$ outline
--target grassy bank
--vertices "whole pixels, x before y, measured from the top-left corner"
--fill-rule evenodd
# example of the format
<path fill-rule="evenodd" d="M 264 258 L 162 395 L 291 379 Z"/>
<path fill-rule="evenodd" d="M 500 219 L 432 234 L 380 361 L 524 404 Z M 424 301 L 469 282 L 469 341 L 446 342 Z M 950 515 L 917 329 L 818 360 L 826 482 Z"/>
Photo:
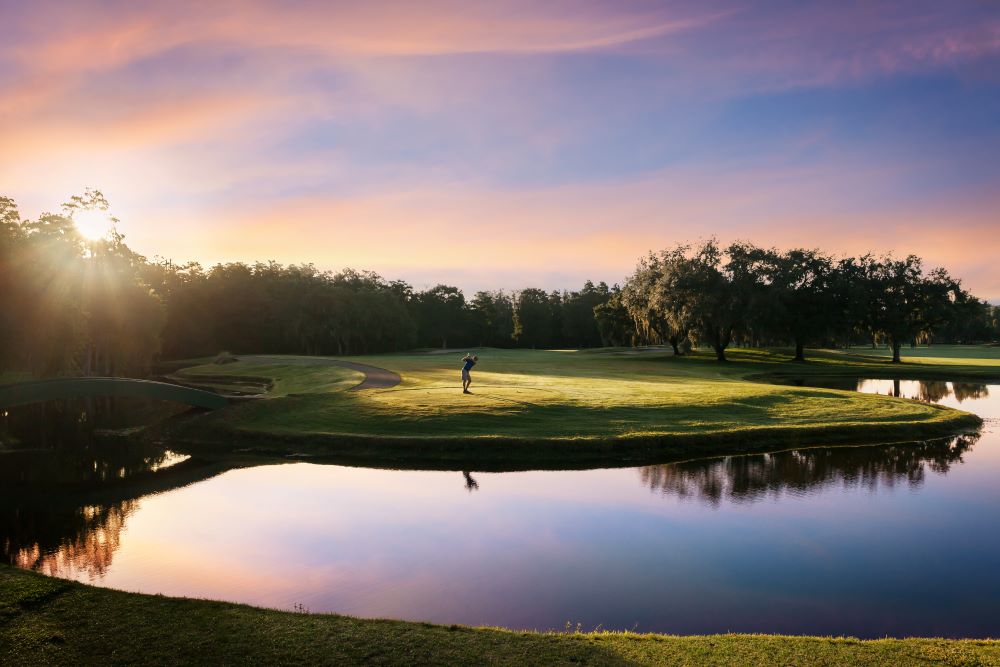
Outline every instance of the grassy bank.
<path fill-rule="evenodd" d="M 904 362 L 908 364 L 935 363 L 954 364 L 1000 364 L 1000 345 L 996 344 L 984 345 L 921 345 L 914 347 L 904 347 L 901 353 Z M 845 352 L 871 357 L 891 359 L 892 350 L 884 346 L 876 348 L 867 346 L 850 348 Z"/>
<path fill-rule="evenodd" d="M 720 365 L 705 353 L 675 358 L 668 353 L 625 350 L 567 351 L 482 350 L 471 396 L 460 393 L 457 353 L 421 353 L 351 358 L 401 373 L 403 383 L 389 390 L 348 391 L 362 376 L 348 369 L 310 365 L 310 358 L 288 358 L 286 363 L 248 358 L 222 367 L 206 363 L 177 371 L 188 381 L 220 375 L 272 378 L 273 384 L 266 399 L 240 404 L 192 422 L 180 432 L 185 439 L 272 451 L 338 456 L 372 464 L 372 457 L 389 462 L 429 460 L 482 465 L 520 460 L 541 465 L 559 462 L 591 462 L 708 455 L 779 447 L 911 440 L 940 436 L 979 423 L 972 415 L 917 402 L 836 390 L 779 385 L 771 381 L 776 376 L 946 377 L 993 378 L 1000 376 L 1000 358 L 974 358 L 967 364 L 935 359 L 895 366 L 882 357 L 852 353 L 822 353 L 806 364 L 791 363 L 781 351 L 733 350 L 730 363 Z"/>
<path fill-rule="evenodd" d="M 509 665 L 706 665 L 711 664 L 782 665 L 1000 665 L 1000 642 L 926 639 L 861 641 L 849 639 L 740 635 L 685 637 L 623 633 L 539 633 L 362 619 L 330 615 L 295 614 L 229 604 L 124 593 L 79 585 L 0 565 L 0 665 L 151 664 L 302 664 L 461 665 L 476 664 Z"/>

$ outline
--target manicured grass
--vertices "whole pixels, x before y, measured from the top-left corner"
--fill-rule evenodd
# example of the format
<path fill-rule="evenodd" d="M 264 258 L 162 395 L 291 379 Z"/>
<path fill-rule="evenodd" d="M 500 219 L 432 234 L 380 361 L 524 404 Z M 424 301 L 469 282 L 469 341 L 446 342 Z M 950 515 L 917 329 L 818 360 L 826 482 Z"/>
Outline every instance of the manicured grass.
<path fill-rule="evenodd" d="M 197 380 L 205 386 L 226 390 L 238 383 L 231 381 L 240 378 L 259 380 L 267 379 L 274 382 L 268 392 L 271 398 L 282 398 L 299 393 L 318 394 L 331 394 L 340 392 L 359 384 L 364 378 L 362 373 L 348 369 L 332 366 L 313 365 L 310 357 L 289 357 L 290 363 L 263 363 L 244 361 L 224 365 L 206 364 L 184 369 L 174 377 Z"/>
<path fill-rule="evenodd" d="M 403 382 L 390 390 L 346 391 L 361 379 L 353 371 L 310 364 L 310 358 L 290 357 L 283 363 L 243 361 L 223 366 L 203 365 L 179 371 L 185 377 L 220 374 L 270 377 L 276 380 L 270 398 L 235 406 L 197 421 L 181 435 L 187 438 L 234 442 L 255 438 L 270 448 L 319 453 L 385 456 L 389 460 L 417 458 L 494 460 L 521 458 L 569 461 L 577 457 L 611 459 L 617 456 L 696 455 L 757 449 L 772 446 L 917 439 L 941 435 L 979 422 L 971 415 L 913 401 L 841 391 L 774 384 L 764 378 L 774 376 L 859 375 L 865 377 L 1000 377 L 1000 359 L 980 358 L 964 364 L 951 359 L 894 366 L 881 357 L 843 352 L 817 353 L 809 364 L 791 363 L 782 351 L 733 350 L 730 363 L 720 365 L 707 353 L 677 358 L 665 352 L 640 353 L 630 350 L 562 351 L 481 350 L 471 395 L 460 393 L 459 352 L 402 354 L 350 358 L 401 373 Z"/>
<path fill-rule="evenodd" d="M 224 664 L 527 665 L 927 665 L 1000 665 L 1000 641 L 920 639 L 862 641 L 845 639 L 748 635 L 725 635 L 686 637 L 624 633 L 540 633 L 350 618 L 332 615 L 295 614 L 231 604 L 140 595 L 90 587 L 0 566 L 0 665 L 142 664 L 147 665 Z"/>
<path fill-rule="evenodd" d="M 917 363 L 929 360 L 941 363 L 995 364 L 1000 363 L 1000 345 L 920 345 L 915 348 L 905 347 L 901 349 L 901 358 L 904 363 Z M 891 350 L 882 346 L 875 349 L 868 347 L 855 347 L 847 350 L 852 353 L 878 357 L 891 357 Z"/>
<path fill-rule="evenodd" d="M 401 372 L 403 383 L 394 389 L 351 392 L 361 377 L 348 369 L 313 365 L 308 357 L 273 363 L 206 364 L 182 372 L 188 376 L 231 376 L 216 383 L 240 385 L 240 378 L 273 378 L 270 396 L 187 421 L 183 428 L 196 437 L 206 432 L 235 449 L 248 439 L 287 450 L 337 454 L 346 443 L 358 442 L 357 457 L 373 460 L 413 457 L 445 468 L 469 452 L 494 452 L 498 460 L 524 459 L 532 464 L 540 448 L 564 463 L 583 450 L 631 463 L 620 447 L 630 442 L 650 442 L 657 456 L 754 450 L 789 437 L 811 443 L 930 433 L 972 423 L 963 414 L 909 401 L 830 390 L 774 385 L 761 378 L 780 376 L 839 376 L 996 379 L 1000 374 L 1000 362 L 988 351 L 974 357 L 964 348 L 953 355 L 895 367 L 859 350 L 819 353 L 811 364 L 791 364 L 781 352 L 733 351 L 732 363 L 719 365 L 703 354 L 685 358 L 623 350 L 575 352 L 482 351 L 472 397 L 460 394 L 456 354 L 409 354 L 350 359 Z M 685 637 L 623 633 L 539 633 L 281 612 L 225 603 L 166 598 L 99 589 L 0 566 L 0 664 L 399 664 L 786 665 L 1000 665 L 1000 642 L 927 639 L 860 641 L 852 639 L 740 635 Z M 442 448 L 440 442 L 456 442 L 461 449 Z"/>

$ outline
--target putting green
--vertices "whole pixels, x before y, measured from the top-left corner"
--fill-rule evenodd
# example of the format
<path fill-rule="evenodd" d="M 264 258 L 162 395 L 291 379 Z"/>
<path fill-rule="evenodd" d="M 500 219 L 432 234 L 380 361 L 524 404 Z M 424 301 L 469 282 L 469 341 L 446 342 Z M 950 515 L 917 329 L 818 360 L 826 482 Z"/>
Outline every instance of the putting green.
<path fill-rule="evenodd" d="M 478 455 L 492 458 L 538 456 L 555 459 L 594 454 L 586 446 L 601 444 L 604 459 L 641 448 L 645 455 L 670 446 L 675 455 L 751 450 L 783 443 L 799 445 L 916 439 L 941 435 L 978 423 L 975 416 L 913 401 L 834 390 L 781 385 L 759 379 L 766 375 L 855 375 L 866 377 L 1000 376 L 1000 360 L 988 357 L 968 359 L 943 358 L 895 367 L 879 356 L 821 352 L 811 364 L 790 364 L 783 353 L 757 350 L 732 351 L 732 363 L 718 364 L 706 354 L 677 358 L 665 352 L 634 353 L 630 350 L 564 351 L 478 350 L 480 362 L 473 372 L 472 394 L 461 393 L 459 361 L 464 351 L 356 357 L 350 360 L 399 373 L 403 381 L 393 388 L 351 392 L 359 374 L 312 357 L 248 359 L 224 367 L 226 375 L 269 376 L 276 381 L 268 398 L 227 409 L 202 420 L 184 436 L 210 440 L 255 438 L 317 447 L 310 453 L 360 453 L 359 445 L 367 444 L 366 456 L 379 456 L 371 444 L 398 445 L 390 457 L 471 456 L 471 443 L 531 445 L 531 449 L 482 448 Z M 188 379 L 217 374 L 220 367 L 209 364 L 184 369 L 178 374 Z M 416 446 L 433 442 L 433 454 Z"/>

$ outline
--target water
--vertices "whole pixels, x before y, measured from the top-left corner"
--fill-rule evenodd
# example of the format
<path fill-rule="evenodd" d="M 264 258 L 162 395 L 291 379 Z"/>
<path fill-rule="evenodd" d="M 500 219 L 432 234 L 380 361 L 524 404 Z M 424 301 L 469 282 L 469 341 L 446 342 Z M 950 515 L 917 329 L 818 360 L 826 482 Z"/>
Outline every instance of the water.
<path fill-rule="evenodd" d="M 825 448 L 627 469 L 553 472 L 476 473 L 379 470 L 299 463 L 239 468 L 171 455 L 150 461 L 161 470 L 122 473 L 116 483 L 56 492 L 28 487 L 0 498 L 0 546 L 9 561 L 50 574 L 119 589 L 246 602 L 269 607 L 440 622 L 548 629 L 576 626 L 675 633 L 756 632 L 860 636 L 1000 637 L 1000 443 L 1000 386 L 861 380 L 858 390 L 932 400 L 978 413 L 988 419 L 982 433 L 929 443 L 878 447 Z"/>

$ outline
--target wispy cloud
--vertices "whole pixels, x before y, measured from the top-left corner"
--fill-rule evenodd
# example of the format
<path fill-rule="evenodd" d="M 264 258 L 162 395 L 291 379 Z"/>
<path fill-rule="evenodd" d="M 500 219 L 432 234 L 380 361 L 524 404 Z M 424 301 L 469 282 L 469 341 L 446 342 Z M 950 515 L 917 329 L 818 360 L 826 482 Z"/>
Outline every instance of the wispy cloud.
<path fill-rule="evenodd" d="M 677 239 L 716 234 L 845 250 L 911 248 L 968 268 L 980 288 L 1000 297 L 1000 278 L 982 257 L 984 244 L 968 240 L 994 222 L 984 184 L 1000 177 L 990 151 L 1000 147 L 1000 91 L 1000 12 L 995 3 L 959 2 L 613 2 L 295 2 L 30 2 L 0 1 L 0 184 L 30 215 L 91 184 L 106 189 L 139 251 L 207 261 L 262 258 L 381 268 L 425 276 L 571 276 L 583 265 L 610 278 L 627 271 L 636 254 Z M 477 239 L 476 270 L 457 260 L 452 243 L 467 236 Z M 939 219 L 968 232 L 933 241 Z"/>

